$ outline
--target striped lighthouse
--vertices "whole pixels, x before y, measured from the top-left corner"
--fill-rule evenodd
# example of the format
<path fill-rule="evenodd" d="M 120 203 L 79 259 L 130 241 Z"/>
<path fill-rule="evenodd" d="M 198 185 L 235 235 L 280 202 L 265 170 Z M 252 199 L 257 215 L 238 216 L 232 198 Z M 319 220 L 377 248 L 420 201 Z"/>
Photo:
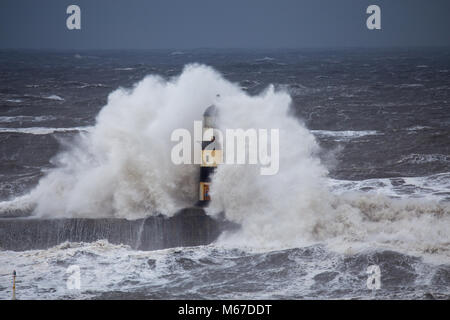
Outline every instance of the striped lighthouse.
<path fill-rule="evenodd" d="M 212 105 L 206 109 L 203 115 L 202 142 L 202 147 L 199 190 L 199 204 L 206 207 L 211 199 L 210 194 L 210 185 L 212 176 L 218 164 L 222 163 L 222 148 L 219 139 L 216 139 L 216 132 L 214 131 L 216 127 L 216 121 L 218 113 L 216 105 Z"/>

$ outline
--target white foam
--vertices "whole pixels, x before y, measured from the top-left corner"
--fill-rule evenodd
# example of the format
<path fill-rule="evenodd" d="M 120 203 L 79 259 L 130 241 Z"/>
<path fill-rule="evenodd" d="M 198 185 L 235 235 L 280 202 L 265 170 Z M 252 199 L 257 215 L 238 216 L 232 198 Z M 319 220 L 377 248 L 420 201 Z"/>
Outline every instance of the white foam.
<path fill-rule="evenodd" d="M 40 122 L 57 119 L 55 118 L 57 117 L 52 116 L 0 116 L 0 123 L 22 122 Z"/>
<path fill-rule="evenodd" d="M 107 87 L 107 86 L 101 83 L 95 83 L 91 84 L 87 83 L 82 83 L 82 84 L 77 87 L 80 88 L 89 88 L 93 87 L 94 88 L 103 87 Z"/>
<path fill-rule="evenodd" d="M 159 282 L 164 285 L 164 280 L 159 278 L 159 274 L 155 271 L 148 268 L 147 261 L 151 253 L 131 250 L 128 246 L 110 244 L 103 240 L 91 243 L 66 243 L 44 250 L 34 250 L 18 252 L 8 251 L 0 251 L 0 264 L 2 268 L 0 274 L 0 284 L 10 285 L 12 270 L 17 270 L 16 294 L 18 299 L 23 300 L 27 299 L 82 298 L 88 298 L 93 295 L 88 292 L 99 291 L 108 291 L 112 289 L 127 290 L 126 280 L 131 276 L 130 269 L 136 270 L 139 281 L 151 283 Z M 68 289 L 67 280 L 70 274 L 66 269 L 72 264 L 80 267 L 80 290 Z M 10 290 L 2 290 L 0 294 L 1 299 L 10 299 L 11 295 Z M 157 253 L 152 256 L 158 257 Z"/>
<path fill-rule="evenodd" d="M 414 83 L 410 84 L 402 84 L 397 87 L 401 88 L 419 88 L 424 87 L 424 85 L 419 83 Z"/>
<path fill-rule="evenodd" d="M 405 130 L 410 131 L 418 131 L 422 130 L 431 129 L 431 127 L 427 126 L 412 126 L 414 127 L 410 127 Z"/>
<path fill-rule="evenodd" d="M 52 95 L 44 97 L 46 99 L 58 101 L 63 101 L 65 100 L 61 97 L 57 95 Z"/>
<path fill-rule="evenodd" d="M 373 194 L 389 196 L 389 197 L 406 199 L 415 198 L 422 198 L 434 201 L 444 201 L 450 199 L 450 173 L 443 173 L 422 177 L 411 177 L 379 178 L 355 181 L 347 180 L 328 179 L 328 183 L 330 187 L 335 194 L 342 194 L 351 191 L 360 191 Z"/>
<path fill-rule="evenodd" d="M 88 131 L 93 127 L 76 127 L 60 128 L 38 127 L 28 127 L 26 128 L 0 128 L 0 133 L 21 133 L 26 134 L 41 135 L 45 135 L 54 133 L 59 132 L 86 131 Z"/>
<path fill-rule="evenodd" d="M 366 136 L 377 135 L 381 135 L 380 131 L 372 130 L 353 131 L 351 130 L 338 131 L 324 130 L 311 130 L 312 133 L 320 137 L 328 137 L 335 138 L 335 140 L 345 140 L 358 138 Z"/>
<path fill-rule="evenodd" d="M 439 162 L 446 163 L 450 162 L 450 155 L 438 154 L 411 154 L 402 158 L 398 161 L 400 163 L 405 162 L 415 164 L 423 164 L 435 162 Z"/>
<path fill-rule="evenodd" d="M 257 62 L 271 62 L 276 60 L 275 58 L 269 57 L 268 56 L 254 60 Z"/>

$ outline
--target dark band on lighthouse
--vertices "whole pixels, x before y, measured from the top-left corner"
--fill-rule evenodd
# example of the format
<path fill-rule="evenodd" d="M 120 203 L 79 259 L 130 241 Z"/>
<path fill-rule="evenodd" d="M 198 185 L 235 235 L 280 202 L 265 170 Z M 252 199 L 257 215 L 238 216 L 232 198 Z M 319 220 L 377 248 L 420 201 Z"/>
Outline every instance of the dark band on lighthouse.
<path fill-rule="evenodd" d="M 218 164 L 221 163 L 222 157 L 222 152 L 221 147 L 215 136 L 214 131 L 216 124 L 216 120 L 218 112 L 216 106 L 212 105 L 206 109 L 203 115 L 202 149 L 200 173 L 199 194 L 199 201 L 201 205 L 207 205 L 211 199 L 210 194 L 210 185 L 212 176 Z M 212 130 L 211 139 L 206 139 L 205 134 L 206 130 Z"/>

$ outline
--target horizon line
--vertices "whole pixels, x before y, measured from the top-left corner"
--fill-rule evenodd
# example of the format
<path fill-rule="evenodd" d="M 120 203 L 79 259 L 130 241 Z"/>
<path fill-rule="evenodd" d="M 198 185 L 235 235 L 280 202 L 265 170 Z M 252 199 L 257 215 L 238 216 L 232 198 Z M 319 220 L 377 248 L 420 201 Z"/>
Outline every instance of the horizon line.
<path fill-rule="evenodd" d="M 210 50 L 249 51 L 285 51 L 308 50 L 329 50 L 364 49 L 368 50 L 387 49 L 445 49 L 450 48 L 450 45 L 413 45 L 407 46 L 403 45 L 399 46 L 388 45 L 384 46 L 360 46 L 357 45 L 353 46 L 315 46 L 293 47 L 207 47 L 179 48 L 175 47 L 155 48 L 44 48 L 22 47 L 10 47 L 0 48 L 0 51 L 46 51 L 61 52 L 92 51 L 170 51 L 183 53 L 183 51 L 190 52 L 195 51 Z"/>

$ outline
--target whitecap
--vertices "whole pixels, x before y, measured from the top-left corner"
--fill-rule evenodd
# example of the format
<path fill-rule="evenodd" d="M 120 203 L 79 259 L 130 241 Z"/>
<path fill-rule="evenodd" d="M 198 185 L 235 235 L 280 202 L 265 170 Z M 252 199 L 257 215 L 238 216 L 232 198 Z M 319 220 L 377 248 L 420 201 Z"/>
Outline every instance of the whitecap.
<path fill-rule="evenodd" d="M 410 154 L 401 158 L 398 162 L 399 163 L 403 163 L 420 164 L 424 164 L 434 162 L 450 163 L 450 155 L 440 154 L 419 154 L 413 153 L 415 154 Z"/>
<path fill-rule="evenodd" d="M 65 100 L 61 97 L 57 95 L 52 95 L 44 97 L 46 99 L 58 101 L 63 101 Z"/>
<path fill-rule="evenodd" d="M 62 132 L 83 131 L 89 131 L 91 127 L 76 127 L 60 128 L 38 127 L 28 127 L 26 128 L 0 128 L 0 133 L 21 133 L 25 134 L 42 135 L 51 134 L 57 132 Z"/>
<path fill-rule="evenodd" d="M 417 88 L 424 87 L 424 85 L 422 84 L 416 83 L 412 83 L 414 84 L 402 84 L 397 87 L 402 88 Z"/>
<path fill-rule="evenodd" d="M 322 130 L 311 130 L 311 132 L 315 135 L 319 137 L 331 137 L 336 139 L 334 140 L 342 140 L 353 139 L 362 137 L 366 136 L 379 135 L 383 134 L 378 131 L 374 130 L 353 131 L 351 130 L 340 131 Z"/>
<path fill-rule="evenodd" d="M 0 123 L 22 122 L 24 121 L 29 122 L 40 122 L 44 121 L 53 120 L 57 118 L 53 116 L 0 116 Z"/>
<path fill-rule="evenodd" d="M 271 57 L 265 56 L 267 57 L 260 58 L 255 60 L 255 61 L 260 62 L 270 62 L 276 60 L 276 59 Z"/>

